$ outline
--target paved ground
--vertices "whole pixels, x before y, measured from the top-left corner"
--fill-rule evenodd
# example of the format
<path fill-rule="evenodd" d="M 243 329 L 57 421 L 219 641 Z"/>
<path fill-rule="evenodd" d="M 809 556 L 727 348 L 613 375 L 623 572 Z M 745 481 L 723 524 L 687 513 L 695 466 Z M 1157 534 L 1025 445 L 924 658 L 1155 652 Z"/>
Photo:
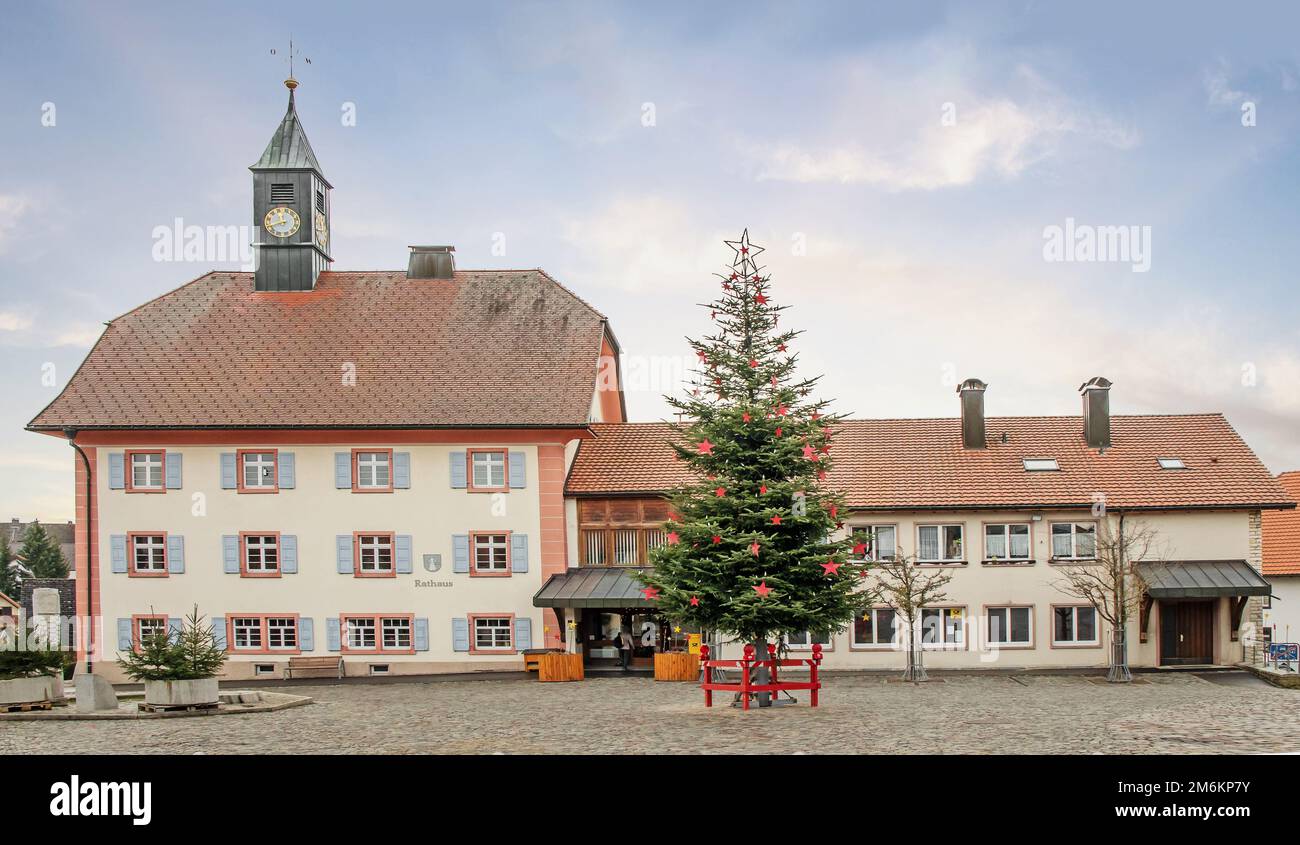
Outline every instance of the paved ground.
<path fill-rule="evenodd" d="M 142 722 L 0 723 L 0 755 L 31 753 L 558 753 L 581 754 L 630 753 L 1231 753 L 1300 751 L 1300 693 L 1220 675 L 1213 681 L 1191 674 L 1141 675 L 1141 683 L 1119 687 L 1081 676 L 947 676 L 944 681 L 917 686 L 898 683 L 879 675 L 830 675 L 820 709 L 798 706 L 745 713 L 722 705 L 706 711 L 699 689 L 691 685 L 620 676 L 568 684 L 541 684 L 533 680 L 467 680 L 393 684 L 295 685 L 284 690 L 314 697 L 316 704 L 276 713 Z"/>

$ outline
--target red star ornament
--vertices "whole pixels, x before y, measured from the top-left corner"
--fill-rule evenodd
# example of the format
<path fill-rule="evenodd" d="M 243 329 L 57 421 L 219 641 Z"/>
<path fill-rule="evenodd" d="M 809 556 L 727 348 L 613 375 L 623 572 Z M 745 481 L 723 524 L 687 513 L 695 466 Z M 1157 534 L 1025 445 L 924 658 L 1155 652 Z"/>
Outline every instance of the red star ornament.
<path fill-rule="evenodd" d="M 714 445 L 706 438 L 698 445 L 697 450 L 699 454 L 712 455 Z"/>
<path fill-rule="evenodd" d="M 867 543 L 860 541 L 853 546 L 853 554 L 858 557 L 864 557 L 867 550 Z"/>
<path fill-rule="evenodd" d="M 674 531 L 667 534 L 666 540 L 669 545 L 675 545 L 680 543 L 680 538 L 677 532 Z"/>
<path fill-rule="evenodd" d="M 760 495 L 765 495 L 768 489 L 766 485 L 762 484 L 759 489 Z"/>
<path fill-rule="evenodd" d="M 753 556 L 758 556 L 760 549 L 760 545 L 756 540 L 751 544 L 750 549 Z"/>
<path fill-rule="evenodd" d="M 805 445 L 802 450 L 804 457 L 810 460 L 817 460 L 817 455 L 815 450 L 809 445 Z"/>
<path fill-rule="evenodd" d="M 725 497 L 726 493 L 725 488 L 721 487 L 717 487 L 714 494 L 718 497 Z"/>
<path fill-rule="evenodd" d="M 646 599 L 652 601 L 657 600 L 659 593 L 658 589 L 651 587 L 646 587 L 642 591 Z"/>
<path fill-rule="evenodd" d="M 757 359 L 753 359 L 751 358 L 748 365 L 752 368 L 757 368 L 758 364 Z"/>
<path fill-rule="evenodd" d="M 838 570 L 842 564 L 837 562 L 832 559 L 821 565 L 825 575 L 832 576 L 838 574 Z"/>
<path fill-rule="evenodd" d="M 712 540 L 713 544 L 720 544 L 722 538 L 718 535 L 713 535 Z"/>
<path fill-rule="evenodd" d="M 780 525 L 782 521 L 782 517 L 778 515 L 774 515 L 771 519 L 772 524 L 776 525 Z"/>
<path fill-rule="evenodd" d="M 751 422 L 751 415 L 747 412 L 742 412 L 742 420 L 745 424 Z"/>
<path fill-rule="evenodd" d="M 780 404 L 776 410 L 776 414 L 779 416 L 784 416 L 788 414 L 788 409 L 786 405 Z"/>
<path fill-rule="evenodd" d="M 768 303 L 768 298 L 760 292 L 754 297 L 755 302 L 761 305 Z M 758 281 L 758 277 L 754 276 L 754 281 Z"/>
<path fill-rule="evenodd" d="M 699 606 L 699 600 L 697 596 L 692 596 L 690 600 L 690 606 Z"/>
<path fill-rule="evenodd" d="M 782 427 L 777 427 L 775 430 L 775 436 L 779 438 L 780 436 L 781 438 L 783 430 Z"/>
<path fill-rule="evenodd" d="M 761 597 L 767 597 L 771 591 L 767 586 L 765 580 L 760 583 L 760 585 L 754 586 L 751 588 Z"/>

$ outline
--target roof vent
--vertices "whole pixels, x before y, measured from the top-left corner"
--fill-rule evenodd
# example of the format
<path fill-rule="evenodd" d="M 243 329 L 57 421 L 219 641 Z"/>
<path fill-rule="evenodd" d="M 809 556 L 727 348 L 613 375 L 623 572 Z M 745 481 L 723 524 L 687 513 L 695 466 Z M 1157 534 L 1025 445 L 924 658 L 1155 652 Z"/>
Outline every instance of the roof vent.
<path fill-rule="evenodd" d="M 411 245 L 410 250 L 407 279 L 452 279 L 454 271 L 454 246 L 425 246 Z"/>
<path fill-rule="evenodd" d="M 1094 377 L 1080 386 L 1083 402 L 1084 437 L 1088 445 L 1093 448 L 1103 449 L 1111 445 L 1111 427 L 1109 403 L 1109 391 L 1113 383 L 1103 377 Z"/>

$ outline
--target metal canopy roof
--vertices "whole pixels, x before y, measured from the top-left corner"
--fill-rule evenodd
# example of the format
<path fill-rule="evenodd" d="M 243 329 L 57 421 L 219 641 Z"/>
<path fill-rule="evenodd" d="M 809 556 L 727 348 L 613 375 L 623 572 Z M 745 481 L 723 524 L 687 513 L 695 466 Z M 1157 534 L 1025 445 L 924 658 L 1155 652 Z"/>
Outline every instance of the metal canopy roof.
<path fill-rule="evenodd" d="M 1244 560 L 1212 560 L 1208 561 L 1173 561 L 1165 563 L 1138 563 L 1137 570 L 1148 586 L 1148 594 L 1154 599 L 1207 598 L 1230 596 L 1268 596 L 1271 592 L 1270 584 Z"/>
<path fill-rule="evenodd" d="M 280 125 L 268 144 L 260 159 L 249 170 L 266 170 L 311 169 L 321 176 L 321 168 L 308 141 L 296 111 L 293 94 L 291 90 L 287 111 Z"/>
<path fill-rule="evenodd" d="M 642 591 L 643 585 L 633 577 L 642 570 L 626 567 L 594 567 L 590 568 L 569 569 L 566 573 L 551 576 L 534 598 L 533 605 L 537 607 L 556 608 L 652 608 L 657 604 L 646 599 Z"/>

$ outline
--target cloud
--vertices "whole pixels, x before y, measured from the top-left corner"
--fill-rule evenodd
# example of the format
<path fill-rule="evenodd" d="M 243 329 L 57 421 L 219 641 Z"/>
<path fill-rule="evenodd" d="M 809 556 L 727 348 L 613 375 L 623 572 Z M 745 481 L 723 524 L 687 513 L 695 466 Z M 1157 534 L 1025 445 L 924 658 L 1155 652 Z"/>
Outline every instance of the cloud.
<path fill-rule="evenodd" d="M 31 210 L 31 203 L 26 197 L 13 194 L 0 194 L 0 255 L 4 254 L 20 224 Z"/>
<path fill-rule="evenodd" d="M 102 332 L 104 327 L 100 325 L 85 324 L 68 326 L 56 332 L 51 346 L 72 346 L 90 348 L 96 341 Z"/>
<path fill-rule="evenodd" d="M 19 332 L 24 331 L 32 325 L 32 320 L 29 316 L 13 311 L 0 311 L 0 332 Z"/>
<path fill-rule="evenodd" d="M 1234 89 L 1229 80 L 1229 67 L 1227 62 L 1221 59 L 1215 66 L 1205 70 L 1203 76 L 1203 82 L 1208 104 L 1212 107 L 1235 107 L 1244 101 L 1256 99 L 1251 95 L 1244 91 Z"/>

